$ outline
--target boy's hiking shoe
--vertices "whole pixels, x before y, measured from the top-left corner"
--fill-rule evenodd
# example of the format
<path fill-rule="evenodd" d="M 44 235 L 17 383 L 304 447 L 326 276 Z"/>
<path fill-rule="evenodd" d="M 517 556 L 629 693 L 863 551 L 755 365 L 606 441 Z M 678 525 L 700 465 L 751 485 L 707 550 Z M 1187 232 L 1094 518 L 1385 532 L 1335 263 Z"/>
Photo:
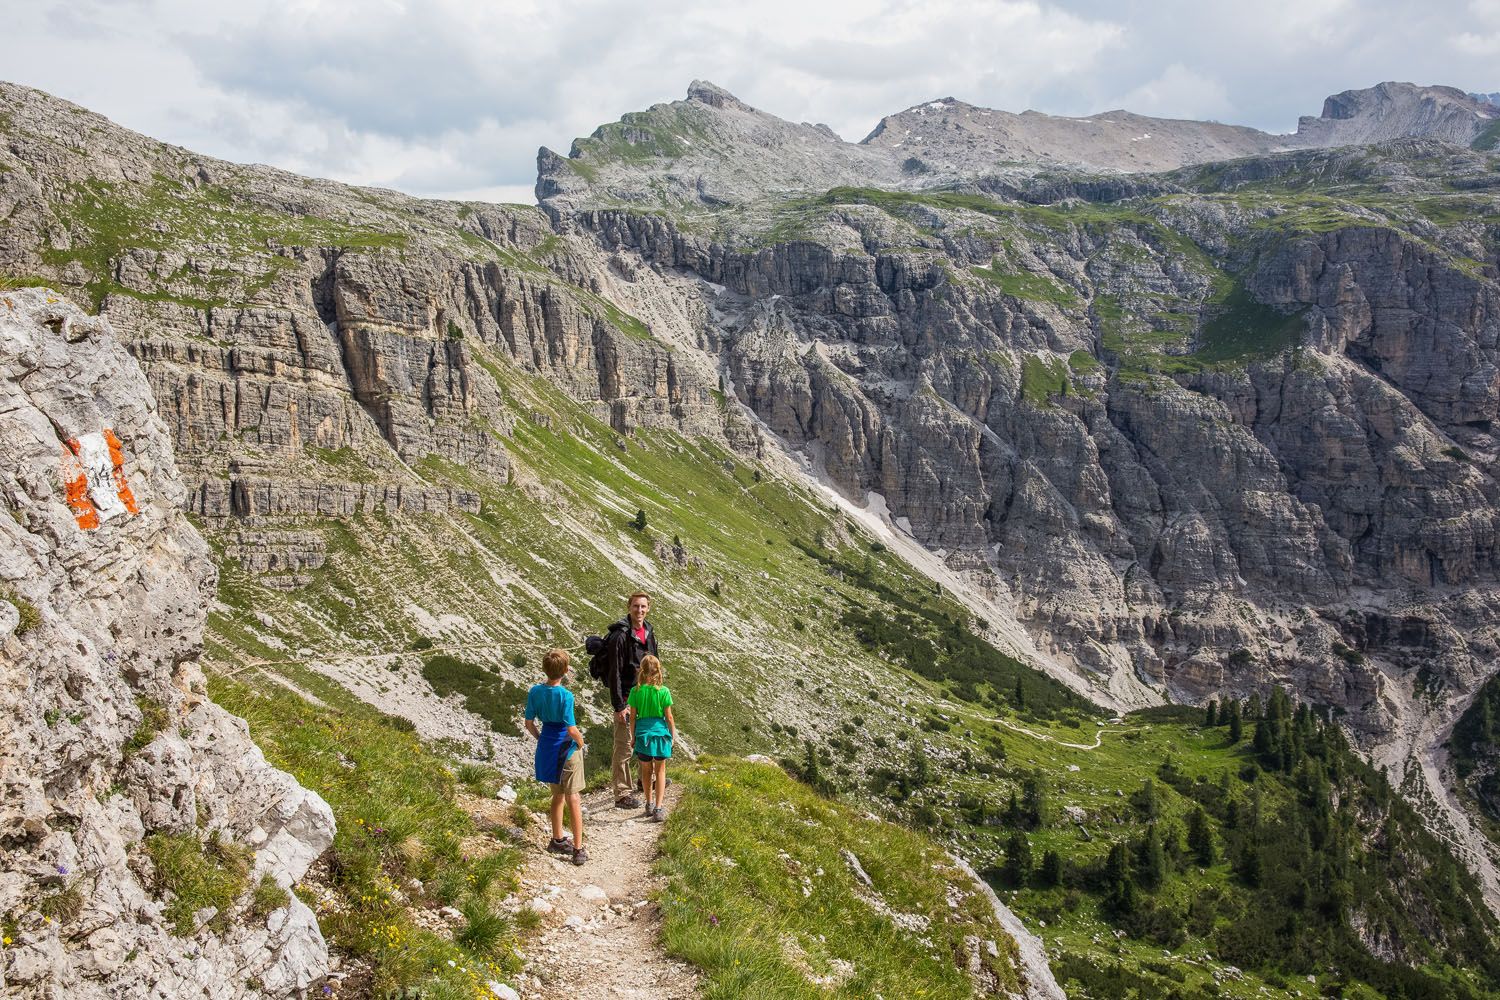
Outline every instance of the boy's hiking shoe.
<path fill-rule="evenodd" d="M 565 855 L 572 853 L 573 849 L 571 838 L 565 837 L 563 838 L 549 840 L 546 849 L 549 853 Z"/>
<path fill-rule="evenodd" d="M 665 816 L 664 810 L 659 804 L 653 811 L 651 817 L 651 821 L 656 822 L 664 822 Z"/>
<path fill-rule="evenodd" d="M 635 796 L 629 795 L 617 799 L 615 804 L 616 808 L 623 809 L 633 809 L 640 808 L 642 804 L 642 800 Z"/>
<path fill-rule="evenodd" d="M 588 857 L 586 849 L 581 848 L 572 851 L 572 863 L 578 866 L 582 866 L 588 861 Z"/>

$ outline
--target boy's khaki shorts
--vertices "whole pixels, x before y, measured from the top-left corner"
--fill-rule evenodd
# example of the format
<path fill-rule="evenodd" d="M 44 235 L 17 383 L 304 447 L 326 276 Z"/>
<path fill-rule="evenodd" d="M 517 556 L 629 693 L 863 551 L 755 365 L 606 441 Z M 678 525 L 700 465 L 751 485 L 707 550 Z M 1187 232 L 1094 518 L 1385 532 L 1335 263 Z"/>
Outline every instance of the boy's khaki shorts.
<path fill-rule="evenodd" d="M 574 750 L 562 767 L 559 782 L 550 784 L 549 788 L 554 792 L 560 792 L 564 794 L 583 793 L 585 786 L 583 764 L 584 751 L 580 748 Z"/>

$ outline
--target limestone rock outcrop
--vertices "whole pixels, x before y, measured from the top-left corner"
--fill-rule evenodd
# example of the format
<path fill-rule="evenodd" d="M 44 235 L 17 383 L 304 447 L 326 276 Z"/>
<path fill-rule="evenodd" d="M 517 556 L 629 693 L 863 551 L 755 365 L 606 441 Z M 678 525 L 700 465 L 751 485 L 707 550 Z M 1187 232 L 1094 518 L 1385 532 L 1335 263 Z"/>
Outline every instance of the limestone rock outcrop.
<path fill-rule="evenodd" d="M 105 321 L 89 316 L 55 292 L 41 288 L 0 292 L 0 559 L 0 917 L 8 932 L 0 960 L 0 990 L 17 998 L 297 996 L 326 973 L 329 957 L 313 913 L 290 892 L 270 914 L 252 914 L 245 899 L 263 877 L 288 891 L 332 842 L 333 815 L 321 798 L 266 762 L 241 721 L 210 702 L 197 661 L 215 577 L 208 548 L 181 513 L 187 498 L 164 422 L 145 378 Z M 147 837 L 170 838 L 189 849 L 209 841 L 252 857 L 237 901 L 224 913 L 199 913 L 176 934 L 163 913 L 174 897 L 143 843 Z"/>

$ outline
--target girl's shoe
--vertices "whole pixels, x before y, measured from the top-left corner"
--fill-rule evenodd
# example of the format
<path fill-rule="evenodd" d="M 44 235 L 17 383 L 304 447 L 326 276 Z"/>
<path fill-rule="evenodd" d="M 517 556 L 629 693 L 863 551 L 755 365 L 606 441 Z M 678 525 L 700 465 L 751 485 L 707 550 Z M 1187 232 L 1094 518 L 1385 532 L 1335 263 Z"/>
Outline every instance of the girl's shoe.
<path fill-rule="evenodd" d="M 655 808 L 650 817 L 652 822 L 664 822 L 665 816 L 664 809 L 659 805 L 655 807 Z"/>
<path fill-rule="evenodd" d="M 580 848 L 572 851 L 572 863 L 577 866 L 582 866 L 588 861 L 588 857 L 586 849 Z"/>
<path fill-rule="evenodd" d="M 649 801 L 645 804 L 643 818 L 649 820 L 653 814 L 653 807 Z"/>
<path fill-rule="evenodd" d="M 549 853 L 564 855 L 572 854 L 573 846 L 570 836 L 561 838 L 549 840 L 546 849 Z"/>

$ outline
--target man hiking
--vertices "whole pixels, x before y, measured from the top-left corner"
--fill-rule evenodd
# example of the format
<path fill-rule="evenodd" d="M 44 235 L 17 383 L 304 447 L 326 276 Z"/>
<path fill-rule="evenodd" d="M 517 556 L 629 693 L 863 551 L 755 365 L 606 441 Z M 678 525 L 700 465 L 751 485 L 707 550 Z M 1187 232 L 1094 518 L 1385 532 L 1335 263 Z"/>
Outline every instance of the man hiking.
<path fill-rule="evenodd" d="M 632 750 L 631 728 L 627 712 L 629 693 L 636 686 L 638 669 L 644 656 L 658 656 L 657 642 L 651 625 L 646 619 L 650 605 L 650 596 L 643 592 L 634 592 L 627 600 L 627 617 L 610 625 L 606 640 L 607 660 L 605 682 L 609 689 L 614 715 L 612 762 L 612 784 L 617 808 L 638 809 L 642 801 L 634 794 L 636 785 L 632 775 Z"/>

